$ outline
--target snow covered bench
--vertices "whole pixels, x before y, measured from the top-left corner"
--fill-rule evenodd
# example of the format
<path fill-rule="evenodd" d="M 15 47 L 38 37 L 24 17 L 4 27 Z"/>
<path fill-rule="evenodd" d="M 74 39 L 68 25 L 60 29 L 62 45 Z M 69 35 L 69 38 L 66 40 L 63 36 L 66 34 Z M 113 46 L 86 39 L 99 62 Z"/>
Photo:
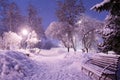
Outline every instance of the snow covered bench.
<path fill-rule="evenodd" d="M 94 77 L 92 76 L 95 75 L 99 78 L 96 79 L 102 80 L 100 79 L 106 80 L 106 78 L 110 78 L 107 80 L 117 80 L 116 71 L 117 73 L 118 65 L 118 61 L 120 61 L 120 56 L 112 56 L 104 55 L 100 55 L 98 56 L 90 57 L 90 59 L 85 62 L 86 63 L 82 65 L 82 71 L 87 71 L 87 73 L 90 77 Z"/>

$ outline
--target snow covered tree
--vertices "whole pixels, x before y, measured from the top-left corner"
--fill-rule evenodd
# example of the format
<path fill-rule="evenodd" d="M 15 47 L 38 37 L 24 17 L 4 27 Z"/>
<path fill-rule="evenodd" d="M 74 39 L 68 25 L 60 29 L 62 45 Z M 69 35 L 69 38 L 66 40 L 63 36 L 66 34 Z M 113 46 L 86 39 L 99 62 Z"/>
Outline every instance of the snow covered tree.
<path fill-rule="evenodd" d="M 104 40 L 103 45 L 102 43 L 99 47 L 100 51 L 104 52 L 113 51 L 117 53 L 118 54 L 120 54 L 120 0 L 105 0 L 99 4 L 96 5 L 91 8 L 99 12 L 104 11 L 108 11 L 109 13 L 109 14 L 106 19 L 106 20 L 105 24 L 106 22 L 105 27 L 103 30 L 103 38 Z"/>
<path fill-rule="evenodd" d="M 37 35 L 35 31 L 33 30 L 28 36 L 26 41 L 27 43 L 27 48 L 34 48 L 35 47 L 35 43 L 36 45 L 39 41 L 37 37 Z"/>
<path fill-rule="evenodd" d="M 96 36 L 98 36 L 97 33 L 98 35 L 97 31 L 101 29 L 103 26 L 104 25 L 103 22 L 97 20 L 85 15 L 81 15 L 83 16 L 80 16 L 80 20 L 78 20 L 77 24 L 76 22 L 77 27 L 75 29 L 77 33 L 78 38 L 77 36 L 78 39 L 79 37 L 79 41 L 82 42 L 83 48 L 83 49 L 87 52 L 90 50 L 88 49 L 95 48 L 97 44 L 97 41 Z"/>
<path fill-rule="evenodd" d="M 70 26 L 66 23 L 62 22 L 52 22 L 47 29 L 45 33 L 46 33 L 47 36 L 58 40 L 62 42 L 65 47 L 68 48 L 68 53 L 69 51 L 69 49 L 72 45 L 71 41 L 69 41 L 68 37 L 69 39 L 67 31 L 69 27 Z"/>
<path fill-rule="evenodd" d="M 18 31 L 18 27 L 21 25 L 22 19 L 22 15 L 20 14 L 20 10 L 16 3 L 15 4 L 14 2 L 10 4 L 10 6 L 8 14 L 9 24 L 8 24 L 10 28 L 11 31 L 16 32 Z"/>
<path fill-rule="evenodd" d="M 2 43 L 3 41 L 3 47 L 4 45 L 3 49 L 19 49 L 20 48 L 20 44 L 22 39 L 20 36 L 13 32 L 9 31 L 10 32 L 6 32 L 3 34 L 3 38 L 1 39 L 3 39 Z"/>
<path fill-rule="evenodd" d="M 59 21 L 66 22 L 73 26 L 76 22 L 77 21 L 76 17 L 77 19 L 77 16 L 81 15 L 80 14 L 85 12 L 85 10 L 83 4 L 81 0 L 65 0 L 62 2 L 63 1 L 58 1 L 58 9 L 56 10 L 56 14 L 59 20 Z"/>
<path fill-rule="evenodd" d="M 34 31 L 38 34 L 38 38 L 41 38 L 45 36 L 44 34 L 44 30 L 42 24 L 42 18 L 39 16 L 37 8 L 34 7 L 36 6 L 32 6 L 34 5 L 29 4 L 28 9 L 28 17 L 27 22 L 28 20 L 28 25 L 30 26 L 31 30 L 36 30 Z"/>
<path fill-rule="evenodd" d="M 56 13 L 57 17 L 60 22 L 64 22 L 68 24 L 68 29 L 66 30 L 67 34 L 67 38 L 68 36 L 67 40 L 68 38 L 69 40 L 72 44 L 72 46 L 74 49 L 74 51 L 76 51 L 74 41 L 74 37 L 75 33 L 74 30 L 75 24 L 77 21 L 77 16 L 80 16 L 82 12 L 83 14 L 85 11 L 85 9 L 81 0 L 65 0 L 63 1 L 58 1 L 58 7 L 56 11 Z M 68 52 L 69 50 L 70 45 L 68 48 Z"/>

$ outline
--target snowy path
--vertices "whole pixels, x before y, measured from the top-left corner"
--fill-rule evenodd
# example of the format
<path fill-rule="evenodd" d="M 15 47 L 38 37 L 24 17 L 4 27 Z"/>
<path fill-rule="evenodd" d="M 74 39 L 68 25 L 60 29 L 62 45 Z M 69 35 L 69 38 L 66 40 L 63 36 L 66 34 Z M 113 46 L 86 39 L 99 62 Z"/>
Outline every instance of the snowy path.
<path fill-rule="evenodd" d="M 31 57 L 35 62 L 36 64 L 37 62 L 37 67 L 36 65 L 35 70 L 33 76 L 32 75 L 31 80 L 91 80 L 90 78 L 80 71 L 80 65 L 77 59 L 71 58 L 73 57 L 69 57 L 65 58 L 64 56 L 66 55 L 62 54 L 61 55 L 57 56 L 59 55 L 53 56 L 45 56 L 41 55 L 37 56 L 39 55 L 34 55 Z"/>
<path fill-rule="evenodd" d="M 30 54 L 29 58 L 26 54 L 25 56 L 26 52 L 26 51 L 21 52 L 13 51 L 2 51 L 0 54 L 0 80 L 91 80 L 90 78 L 83 73 L 81 71 L 80 61 L 82 61 L 81 58 L 82 57 L 78 54 L 74 55 L 74 54 L 67 55 L 65 58 L 66 52 L 57 51 L 53 50 L 49 51 L 42 50 L 44 51 L 39 54 L 32 53 L 28 53 Z"/>

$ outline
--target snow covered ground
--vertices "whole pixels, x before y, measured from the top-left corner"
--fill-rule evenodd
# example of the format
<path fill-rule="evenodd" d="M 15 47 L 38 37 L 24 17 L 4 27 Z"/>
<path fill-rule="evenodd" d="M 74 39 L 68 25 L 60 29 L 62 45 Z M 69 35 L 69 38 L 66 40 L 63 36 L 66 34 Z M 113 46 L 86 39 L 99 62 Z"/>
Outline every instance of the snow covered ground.
<path fill-rule="evenodd" d="M 75 55 L 74 52 L 70 52 L 68 56 L 68 54 L 65 50 L 61 48 L 57 49 L 53 48 L 55 49 L 47 50 L 41 50 L 41 52 L 39 53 L 29 53 L 26 51 L 21 52 L 11 51 L 6 51 L 0 52 L 0 80 L 92 80 L 89 77 L 84 74 L 81 70 L 81 61 L 85 61 L 81 59 L 81 55 L 80 52 L 77 52 Z M 27 55 L 23 54 L 25 53 L 29 54 L 29 58 Z"/>

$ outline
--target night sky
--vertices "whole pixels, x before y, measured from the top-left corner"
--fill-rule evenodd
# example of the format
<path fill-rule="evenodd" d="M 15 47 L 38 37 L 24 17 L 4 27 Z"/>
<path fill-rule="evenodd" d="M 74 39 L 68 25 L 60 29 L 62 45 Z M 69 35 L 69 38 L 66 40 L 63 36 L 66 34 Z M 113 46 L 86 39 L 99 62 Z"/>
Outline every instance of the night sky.
<path fill-rule="evenodd" d="M 41 16 L 43 20 L 43 24 L 44 28 L 47 28 L 49 24 L 53 21 L 57 21 L 56 15 L 55 14 L 55 10 L 57 6 L 56 3 L 57 0 L 12 0 L 10 1 L 15 1 L 18 5 L 20 7 L 20 11 L 21 10 L 23 15 L 27 15 L 26 14 L 27 5 L 30 3 L 34 5 L 35 5 L 36 8 L 39 9 L 40 15 Z M 94 5 L 104 0 L 83 0 L 84 5 L 86 9 L 86 14 L 92 17 L 100 20 L 104 20 L 105 17 L 107 13 L 105 12 L 100 13 L 100 14 L 94 11 L 91 11 L 90 8 Z"/>

